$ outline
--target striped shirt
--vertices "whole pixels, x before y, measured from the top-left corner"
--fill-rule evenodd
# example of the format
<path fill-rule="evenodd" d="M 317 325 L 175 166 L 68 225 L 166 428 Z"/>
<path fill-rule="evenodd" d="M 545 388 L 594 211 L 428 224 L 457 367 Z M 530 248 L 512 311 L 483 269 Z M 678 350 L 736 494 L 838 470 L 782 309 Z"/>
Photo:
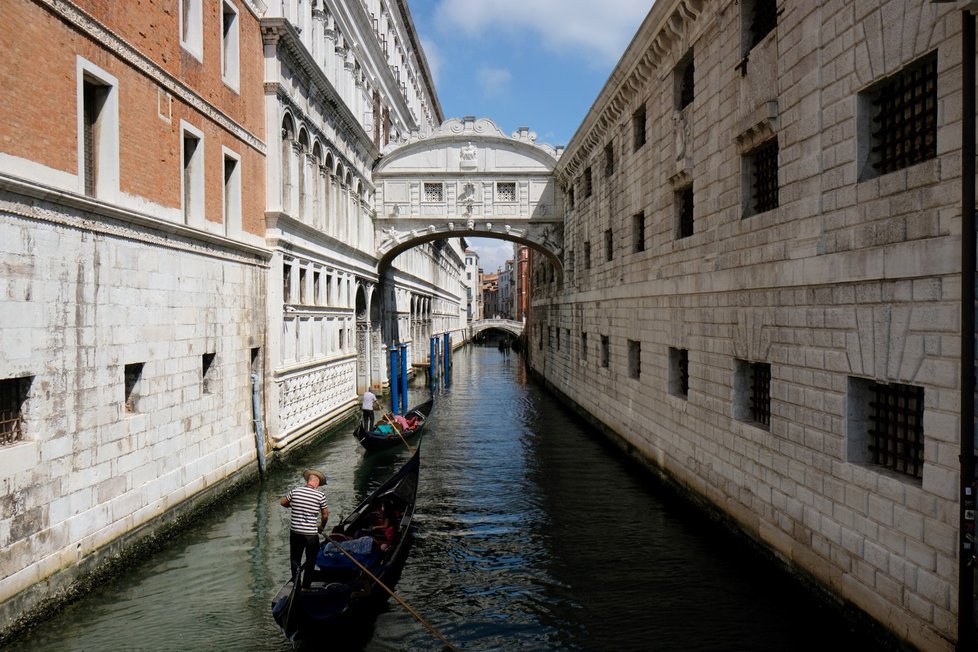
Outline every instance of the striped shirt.
<path fill-rule="evenodd" d="M 303 485 L 292 489 L 286 496 L 291 510 L 290 527 L 292 531 L 302 534 L 309 534 L 314 535 L 318 533 L 319 518 L 323 509 L 327 508 L 328 504 L 325 496 L 322 492 L 307 485 Z"/>

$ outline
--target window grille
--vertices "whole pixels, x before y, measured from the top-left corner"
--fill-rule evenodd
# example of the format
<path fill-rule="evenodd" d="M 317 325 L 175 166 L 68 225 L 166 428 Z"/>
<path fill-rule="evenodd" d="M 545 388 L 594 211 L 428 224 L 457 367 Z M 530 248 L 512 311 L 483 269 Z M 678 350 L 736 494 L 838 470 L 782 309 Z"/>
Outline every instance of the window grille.
<path fill-rule="evenodd" d="M 640 212 L 633 216 L 634 251 L 637 253 L 645 250 L 645 225 L 644 212 Z"/>
<path fill-rule="evenodd" d="M 749 155 L 749 160 L 751 188 L 751 207 L 754 215 L 779 207 L 778 163 L 778 157 L 779 151 L 777 139 L 774 138 L 752 151 Z"/>
<path fill-rule="evenodd" d="M 676 198 L 678 217 L 678 238 L 685 238 L 693 235 L 694 229 L 693 198 L 693 186 L 690 184 L 676 193 L 675 198 Z"/>
<path fill-rule="evenodd" d="M 922 478 L 923 456 L 923 421 L 924 391 L 922 387 L 900 384 L 888 384 L 872 383 L 869 416 L 870 451 L 873 463 L 916 478 Z"/>
<path fill-rule="evenodd" d="M 750 382 L 749 411 L 750 419 L 754 422 L 765 427 L 770 427 L 770 400 L 771 366 L 766 363 L 750 363 Z"/>
<path fill-rule="evenodd" d="M 644 104 L 633 114 L 632 122 L 633 128 L 633 146 L 636 151 L 646 143 L 646 108 Z"/>
<path fill-rule="evenodd" d="M 688 350 L 684 349 L 677 350 L 677 360 L 676 367 L 678 386 L 678 393 L 682 396 L 688 396 L 689 386 L 689 371 Z"/>
<path fill-rule="evenodd" d="M 22 410 L 31 378 L 27 377 L 0 380 L 0 446 L 8 445 L 23 439 L 23 419 Z"/>
<path fill-rule="evenodd" d="M 778 12 L 776 4 L 776 0 L 754 0 L 750 13 L 750 25 L 749 29 L 750 37 L 750 47 L 751 49 L 762 41 L 767 34 L 774 30 L 777 24 Z"/>
<path fill-rule="evenodd" d="M 873 167 L 879 175 L 906 167 L 936 157 L 937 113 L 937 57 L 935 53 L 886 80 L 874 93 L 873 103 L 874 111 L 872 138 Z"/>
<path fill-rule="evenodd" d="M 606 144 L 604 155 L 605 155 L 605 178 L 612 176 L 615 170 L 614 149 L 612 141 Z"/>
<path fill-rule="evenodd" d="M 606 254 L 606 261 L 611 261 L 613 258 L 613 234 L 612 229 L 607 229 L 604 233 L 605 244 Z"/>
<path fill-rule="evenodd" d="M 497 185 L 497 201 L 502 202 L 507 202 L 509 203 L 516 202 L 516 186 L 515 182 L 499 182 Z"/>
<path fill-rule="evenodd" d="M 689 52 L 680 64 L 680 68 L 678 71 L 678 100 L 677 109 L 682 110 L 692 103 L 694 96 L 694 66 L 692 52 Z"/>
<path fill-rule="evenodd" d="M 593 193 L 592 172 L 590 167 L 585 169 L 583 176 L 583 185 L 584 197 L 587 198 L 591 197 Z"/>
<path fill-rule="evenodd" d="M 443 184 L 439 183 L 432 183 L 424 182 L 424 201 L 429 202 L 442 202 L 444 197 L 443 188 Z"/>

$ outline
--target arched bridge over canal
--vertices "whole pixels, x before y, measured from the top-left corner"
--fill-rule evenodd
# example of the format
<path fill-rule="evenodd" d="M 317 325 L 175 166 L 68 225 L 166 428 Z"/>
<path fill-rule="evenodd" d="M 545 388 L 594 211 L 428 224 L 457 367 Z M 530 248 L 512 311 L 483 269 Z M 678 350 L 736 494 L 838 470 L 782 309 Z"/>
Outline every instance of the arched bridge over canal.
<path fill-rule="evenodd" d="M 480 333 L 490 330 L 499 330 L 518 337 L 522 334 L 524 327 L 523 322 L 519 321 L 504 319 L 485 319 L 473 321 L 469 324 L 470 336 L 474 337 Z"/>

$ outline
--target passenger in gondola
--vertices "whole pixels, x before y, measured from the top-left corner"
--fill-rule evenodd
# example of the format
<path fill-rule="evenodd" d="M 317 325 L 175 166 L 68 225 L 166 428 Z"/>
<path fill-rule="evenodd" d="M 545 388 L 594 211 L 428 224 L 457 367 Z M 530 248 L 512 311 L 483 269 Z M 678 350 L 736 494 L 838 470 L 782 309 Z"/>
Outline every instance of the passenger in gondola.
<path fill-rule="evenodd" d="M 280 499 L 280 504 L 285 507 L 291 509 L 290 524 L 290 567 L 293 579 L 301 564 L 303 552 L 305 552 L 305 563 L 303 569 L 302 589 L 310 589 L 319 543 L 319 535 L 324 529 L 329 517 L 329 510 L 326 498 L 319 487 L 326 484 L 326 476 L 318 470 L 307 470 L 302 473 L 306 484 L 292 489 Z"/>

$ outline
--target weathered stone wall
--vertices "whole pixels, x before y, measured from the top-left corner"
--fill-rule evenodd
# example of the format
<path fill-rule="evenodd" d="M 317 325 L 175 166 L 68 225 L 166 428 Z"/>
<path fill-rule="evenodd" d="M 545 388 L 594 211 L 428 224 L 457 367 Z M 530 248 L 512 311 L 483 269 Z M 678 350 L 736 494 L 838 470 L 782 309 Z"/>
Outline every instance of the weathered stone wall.
<path fill-rule="evenodd" d="M 568 200 L 563 283 L 536 260 L 536 288 L 528 337 L 534 368 L 558 389 L 680 483 L 716 505 L 779 555 L 916 646 L 930 650 L 953 649 L 957 618 L 958 373 L 960 56 L 957 11 L 921 1 L 891 3 L 854 2 L 786 3 L 775 30 L 750 51 L 741 74 L 742 2 L 657 2 L 612 79 L 558 165 Z M 936 49 L 937 55 L 937 155 L 929 160 L 876 176 L 866 174 L 865 90 Z M 916 478 L 868 463 L 855 433 L 862 404 L 856 387 L 865 382 L 919 386 L 924 390 L 922 477 Z M 745 205 L 749 182 L 745 154 L 774 138 L 778 144 L 778 207 L 754 214 Z M 745 419 L 738 361 L 770 364 L 770 426 Z M 695 65 L 693 102 L 677 110 L 677 68 L 691 51 Z M 679 193 L 693 183 L 693 233 L 680 238 Z M 677 392 L 672 350 L 688 350 L 688 395 Z M 647 143 L 635 147 L 633 114 L 644 104 L 647 116 Z M 615 152 L 614 172 L 605 176 L 606 144 Z M 589 166 L 593 184 L 589 194 L 583 181 Z M 603 338 L 607 338 L 608 366 L 602 365 Z"/>

